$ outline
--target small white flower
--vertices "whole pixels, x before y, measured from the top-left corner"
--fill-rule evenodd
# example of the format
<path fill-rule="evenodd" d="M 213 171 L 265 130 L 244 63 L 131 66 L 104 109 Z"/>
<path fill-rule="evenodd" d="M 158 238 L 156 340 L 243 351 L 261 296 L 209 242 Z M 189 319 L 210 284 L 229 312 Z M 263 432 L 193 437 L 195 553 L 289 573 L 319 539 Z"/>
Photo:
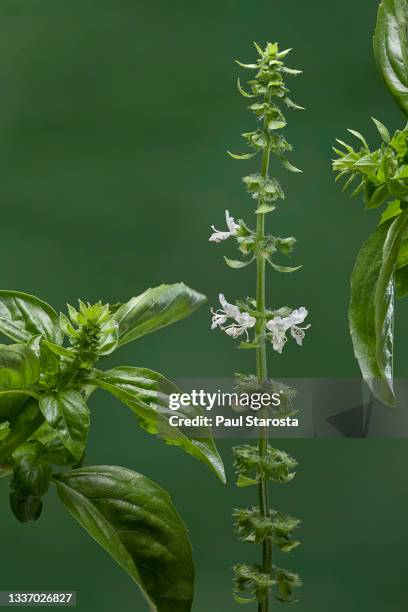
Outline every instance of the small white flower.
<path fill-rule="evenodd" d="M 213 242 L 218 243 L 227 239 L 231 236 L 234 236 L 236 231 L 240 227 L 235 221 L 229 214 L 227 209 L 225 214 L 227 226 L 229 231 L 221 231 L 217 230 L 213 225 L 212 228 L 215 232 L 210 236 L 209 241 Z"/>
<path fill-rule="evenodd" d="M 281 354 L 284 346 L 287 341 L 286 333 L 285 329 L 282 329 L 279 319 L 282 317 L 276 317 L 275 319 L 271 320 L 267 323 L 267 328 L 270 330 L 271 334 L 272 345 L 274 350 Z"/>
<path fill-rule="evenodd" d="M 310 324 L 304 327 L 299 327 L 298 324 L 303 323 L 309 312 L 303 307 L 299 308 L 299 309 L 292 312 L 293 323 L 291 327 L 291 334 L 299 346 L 301 346 L 305 335 L 304 330 L 310 329 L 311 325 Z"/>
<path fill-rule="evenodd" d="M 302 345 L 303 340 L 305 336 L 304 330 L 310 328 L 310 324 L 302 328 L 297 325 L 302 324 L 308 314 L 307 308 L 302 307 L 301 308 L 293 310 L 288 316 L 284 317 L 277 316 L 267 322 L 266 328 L 271 332 L 271 337 L 273 349 L 279 353 L 282 353 L 283 347 L 287 341 L 286 332 L 290 329 L 292 337 L 294 338 L 298 345 Z"/>
<path fill-rule="evenodd" d="M 222 308 L 215 311 L 211 307 L 212 319 L 212 324 L 211 329 L 214 329 L 218 327 L 227 333 L 231 337 L 236 338 L 245 333 L 248 341 L 248 329 L 254 327 L 257 320 L 246 312 L 241 312 L 238 307 L 228 303 L 223 294 L 219 294 L 219 298 Z M 234 319 L 234 322 L 224 327 L 224 325 L 229 319 Z"/>

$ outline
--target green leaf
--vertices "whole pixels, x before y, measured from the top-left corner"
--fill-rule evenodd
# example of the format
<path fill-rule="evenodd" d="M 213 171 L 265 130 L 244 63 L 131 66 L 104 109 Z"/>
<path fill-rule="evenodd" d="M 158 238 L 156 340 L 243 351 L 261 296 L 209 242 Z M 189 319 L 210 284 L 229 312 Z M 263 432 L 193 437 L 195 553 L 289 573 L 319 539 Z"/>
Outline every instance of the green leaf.
<path fill-rule="evenodd" d="M 408 265 L 396 270 L 396 275 L 395 279 L 396 289 L 396 297 L 400 299 L 406 297 L 408 294 Z"/>
<path fill-rule="evenodd" d="M 48 490 L 51 474 L 51 467 L 40 458 L 41 448 L 41 444 L 35 441 L 26 443 L 19 449 L 19 453 L 11 480 L 10 505 L 13 513 L 20 522 L 25 522 L 38 520 L 42 510 L 42 502 L 41 498 Z"/>
<path fill-rule="evenodd" d="M 408 6 L 406 0 L 382 0 L 379 6 L 376 29 L 374 37 L 374 53 L 378 68 L 390 92 L 405 115 L 408 115 L 408 38 L 407 34 L 408 22 Z"/>
<path fill-rule="evenodd" d="M 169 407 L 172 394 L 181 394 L 180 389 L 170 381 L 160 374 L 146 368 L 126 367 L 119 367 L 105 372 L 95 371 L 89 380 L 90 384 L 94 384 L 117 397 L 133 411 L 143 429 L 152 434 L 157 434 L 168 444 L 178 446 L 207 465 L 215 472 L 222 482 L 225 482 L 225 476 L 224 467 L 213 440 L 209 429 L 205 427 L 194 428 L 194 435 L 184 428 L 170 425 L 169 417 L 177 414 Z M 190 406 L 182 406 L 176 413 L 191 418 L 203 415 L 198 407 Z"/>
<path fill-rule="evenodd" d="M 7 420 L 13 420 L 26 401 L 28 396 L 36 396 L 35 388 L 40 376 L 40 366 L 39 361 L 34 352 L 24 345 L 16 345 L 0 345 L 0 421 Z"/>
<path fill-rule="evenodd" d="M 134 340 L 178 321 L 188 316 L 206 301 L 205 296 L 189 288 L 183 282 L 171 285 L 162 285 L 149 289 L 142 294 L 132 299 L 118 308 L 114 315 L 115 320 L 119 323 L 119 346 L 123 345 Z"/>
<path fill-rule="evenodd" d="M 380 219 L 379 225 L 380 225 L 393 218 L 394 218 L 399 215 L 402 211 L 399 200 L 395 200 L 391 202 L 390 202 L 385 210 L 382 215 Z"/>
<path fill-rule="evenodd" d="M 396 131 L 389 145 L 397 152 L 399 158 L 404 158 L 406 154 L 408 149 L 407 144 L 407 127 L 405 127 L 403 131 L 399 130 Z"/>
<path fill-rule="evenodd" d="M 397 180 L 404 179 L 408 178 L 408 166 L 406 165 L 404 165 L 396 171 L 395 175 L 393 176 L 393 180 Z"/>
<path fill-rule="evenodd" d="M 272 212 L 276 209 L 276 206 L 269 204 L 261 204 L 257 209 L 255 212 L 255 214 L 266 214 Z"/>
<path fill-rule="evenodd" d="M 241 67 L 249 69 L 259 69 L 259 68 L 258 64 L 246 64 L 241 62 L 237 60 L 234 61 Z"/>
<path fill-rule="evenodd" d="M 291 273 L 296 271 L 302 268 L 302 266 L 294 267 L 281 266 L 276 264 L 269 259 L 267 259 L 268 263 L 270 264 L 272 268 L 279 272 L 284 273 Z"/>
<path fill-rule="evenodd" d="M 289 49 L 286 49 L 277 53 L 277 57 L 281 59 L 287 56 L 292 50 L 292 48 L 287 48 Z M 272 46 L 276 47 L 277 50 L 277 44 L 273 44 Z"/>
<path fill-rule="evenodd" d="M 0 441 L 0 463 L 7 462 L 16 449 L 30 438 L 43 423 L 44 419 L 39 409 L 38 401 L 30 397 L 24 402 L 11 422 L 10 427 L 10 432 L 8 436 Z"/>
<path fill-rule="evenodd" d="M 68 450 L 61 441 L 57 431 L 51 427 L 44 419 L 41 427 L 35 432 L 32 438 L 42 444 L 42 458 L 49 463 L 58 465 L 71 466 L 78 466 L 78 461 Z"/>
<path fill-rule="evenodd" d="M 42 396 L 39 403 L 40 409 L 49 426 L 56 431 L 61 442 L 78 461 L 81 458 L 85 449 L 90 421 L 89 411 L 80 393 L 73 390 L 64 390 L 51 395 Z"/>
<path fill-rule="evenodd" d="M 90 535 L 129 575 L 142 591 L 151 611 L 160 612 L 190 612 L 193 598 L 194 572 L 191 548 L 186 527 L 176 511 L 167 492 L 140 474 L 124 468 L 112 466 L 96 466 L 77 469 L 59 476 L 55 480 L 59 496 L 65 507 L 75 519 Z"/>
<path fill-rule="evenodd" d="M 282 156 L 280 159 L 282 163 L 283 166 L 288 170 L 295 173 L 302 173 L 303 171 L 299 169 L 290 163 L 286 158 Z"/>
<path fill-rule="evenodd" d="M 397 269 L 403 268 L 404 267 L 408 265 L 408 236 L 405 234 L 401 243 L 400 249 L 398 254 L 397 265 Z"/>
<path fill-rule="evenodd" d="M 235 154 L 229 151 L 227 151 L 228 155 L 232 158 L 238 160 L 247 160 L 252 158 L 255 156 L 256 156 L 260 149 L 253 153 L 239 154 Z"/>
<path fill-rule="evenodd" d="M 9 392 L 16 392 L 25 391 L 30 395 L 39 379 L 40 373 L 40 366 L 39 361 L 34 352 L 24 345 L 18 344 L 0 345 L 0 394 L 6 394 Z"/>
<path fill-rule="evenodd" d="M 68 450 L 61 441 L 56 431 L 50 427 L 46 421 L 44 421 L 40 428 L 35 433 L 32 438 L 38 441 L 43 445 L 42 458 L 49 463 L 58 465 L 69 466 L 77 466 L 78 461 Z"/>
<path fill-rule="evenodd" d="M 291 99 L 286 96 L 287 97 L 284 97 L 283 101 L 289 109 L 290 108 L 296 110 L 305 110 L 305 108 L 294 103 Z"/>
<path fill-rule="evenodd" d="M 75 355 L 72 350 L 69 350 L 69 349 L 57 344 L 44 340 L 43 343 L 46 347 L 50 349 L 51 352 L 58 356 L 67 358 L 72 359 L 76 356 Z"/>
<path fill-rule="evenodd" d="M 389 132 L 385 125 L 373 117 L 372 116 L 372 121 L 375 123 L 376 127 L 382 138 L 385 143 L 388 144 L 391 142 L 391 137 Z"/>
<path fill-rule="evenodd" d="M 248 487 L 251 486 L 258 485 L 258 480 L 256 479 L 251 478 L 241 474 L 238 475 L 237 483 L 237 487 L 242 488 Z"/>
<path fill-rule="evenodd" d="M 289 68 L 285 66 L 283 66 L 282 69 L 282 71 L 290 75 L 297 76 L 303 73 L 303 71 L 301 70 Z"/>
<path fill-rule="evenodd" d="M 238 90 L 241 94 L 243 96 L 247 98 L 250 98 L 257 97 L 252 94 L 250 94 L 242 88 L 239 77 L 237 81 L 237 86 Z"/>
<path fill-rule="evenodd" d="M 253 262 L 254 258 L 251 259 L 247 261 L 232 260 L 224 256 L 224 259 L 227 265 L 231 268 L 236 269 L 240 269 L 244 268 Z"/>
<path fill-rule="evenodd" d="M 367 143 L 365 139 L 361 133 L 357 131 L 352 129 L 350 129 L 346 130 L 359 140 L 363 145 L 366 150 L 369 151 L 369 148 Z"/>
<path fill-rule="evenodd" d="M 363 245 L 357 258 L 351 281 L 351 298 L 349 312 L 350 329 L 355 355 L 359 363 L 363 378 L 367 382 L 375 396 L 386 405 L 392 406 L 395 402 L 393 387 L 393 342 L 395 270 L 402 240 L 407 224 L 408 212 L 404 211 L 395 219 L 380 225 L 374 233 Z"/>
<path fill-rule="evenodd" d="M 268 128 L 271 130 L 276 130 L 283 129 L 287 125 L 285 121 L 277 120 L 270 120 L 268 124 Z"/>
<path fill-rule="evenodd" d="M 52 374 L 57 375 L 60 370 L 60 359 L 58 355 L 47 346 L 47 342 L 42 335 L 32 336 L 30 341 L 27 342 L 26 346 L 32 350 L 38 358 L 40 362 L 42 372 L 47 372 L 49 376 Z M 53 344 L 56 348 L 60 345 Z"/>
<path fill-rule="evenodd" d="M 397 267 L 395 280 L 396 292 L 396 298 L 402 298 L 408 295 L 408 237 L 406 234 L 402 241 L 397 261 Z"/>
<path fill-rule="evenodd" d="M 62 335 L 59 328 L 58 315 L 48 304 L 31 295 L 14 291 L 3 291 L 0 291 L 0 332 L 18 342 L 28 342 L 33 336 L 40 335 L 53 342 L 60 343 L 62 340 Z"/>
<path fill-rule="evenodd" d="M 389 193 L 387 185 L 382 185 L 376 189 L 367 203 L 365 207 L 367 209 L 371 209 L 376 208 L 382 205 L 389 196 Z"/>

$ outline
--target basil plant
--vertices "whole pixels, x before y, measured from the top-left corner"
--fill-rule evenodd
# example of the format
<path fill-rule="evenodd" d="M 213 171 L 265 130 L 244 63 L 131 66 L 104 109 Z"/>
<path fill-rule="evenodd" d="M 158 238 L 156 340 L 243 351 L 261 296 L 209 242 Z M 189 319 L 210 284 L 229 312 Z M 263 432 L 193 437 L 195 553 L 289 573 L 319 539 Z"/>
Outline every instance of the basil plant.
<path fill-rule="evenodd" d="M 374 396 L 386 405 L 393 406 L 395 402 L 393 379 L 393 359 L 395 298 L 405 298 L 408 294 L 408 124 L 391 134 L 379 120 L 373 119 L 380 136 L 380 145 L 372 151 L 363 135 L 354 130 L 348 130 L 359 142 L 356 148 L 338 139 L 342 149 L 334 148 L 337 157 L 333 162 L 333 170 L 338 173 L 337 178 L 346 177 L 345 189 L 354 182 L 353 196 L 362 193 L 366 209 L 382 209 L 377 228 L 364 243 L 358 255 L 351 281 L 351 296 L 349 312 L 350 329 L 354 349 L 363 377 L 370 387 Z M 408 0 L 384 0 L 380 3 L 374 40 L 374 54 L 379 71 L 387 87 L 404 115 L 408 118 Z"/>
<path fill-rule="evenodd" d="M 181 283 L 153 288 L 123 304 L 87 304 L 80 301 L 78 309 L 68 305 L 67 314 L 58 315 L 52 307 L 34 296 L 12 291 L 0 291 L 0 332 L 13 342 L 0 345 L 0 477 L 10 477 L 10 507 L 16 518 L 21 522 L 36 521 L 41 515 L 43 499 L 51 485 L 55 486 L 63 506 L 133 579 L 143 594 L 150 610 L 160 612 L 187 612 L 191 610 L 194 581 L 194 570 L 188 533 L 167 492 L 146 477 L 131 470 L 115 466 L 85 466 L 84 462 L 90 421 L 89 398 L 97 388 L 114 396 L 132 411 L 140 426 L 149 433 L 157 434 L 170 444 L 178 446 L 210 467 L 221 480 L 225 479 L 223 466 L 209 431 L 201 431 L 198 439 L 169 425 L 169 393 L 178 392 L 177 387 L 163 375 L 143 367 L 122 366 L 107 370 L 99 369 L 99 361 L 122 346 L 188 316 L 205 301 L 205 297 Z M 183 412 L 194 415 L 197 408 L 184 407 Z"/>

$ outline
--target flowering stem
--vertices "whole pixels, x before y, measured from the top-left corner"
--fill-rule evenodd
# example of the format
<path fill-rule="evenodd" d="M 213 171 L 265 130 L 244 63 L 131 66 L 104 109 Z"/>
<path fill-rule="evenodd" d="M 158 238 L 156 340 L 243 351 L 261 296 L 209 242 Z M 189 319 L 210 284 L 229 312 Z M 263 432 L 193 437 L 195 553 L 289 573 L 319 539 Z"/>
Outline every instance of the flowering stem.
<path fill-rule="evenodd" d="M 274 350 L 281 354 L 287 340 L 286 333 L 290 330 L 291 335 L 298 345 L 302 344 L 305 328 L 299 327 L 309 312 L 304 308 L 292 309 L 287 306 L 272 310 L 266 306 L 266 262 L 279 273 L 294 273 L 299 267 L 282 266 L 271 259 L 276 252 L 289 256 L 296 241 L 293 236 L 283 238 L 269 234 L 266 230 L 266 215 L 276 209 L 276 202 L 284 198 L 284 193 L 279 181 L 269 176 L 270 155 L 276 155 L 285 168 L 292 172 L 302 172 L 290 163 L 285 154 L 293 148 L 279 131 L 288 124 L 280 106 L 272 100 L 276 97 L 289 108 L 302 109 L 288 97 L 289 90 L 284 83 L 284 75 L 300 75 L 300 71 L 285 66 L 283 60 L 291 49 L 279 52 L 278 43 L 267 43 L 265 50 L 255 43 L 259 57 L 255 63 L 246 64 L 237 62 L 243 68 L 257 71 L 254 78 L 247 81 L 246 87 L 242 87 L 238 79 L 238 90 L 243 97 L 258 99 L 248 107 L 262 124 L 252 131 L 242 135 L 253 152 L 241 154 L 228 152 L 233 159 L 249 159 L 262 152 L 261 170 L 242 178 L 247 191 L 257 202 L 255 232 L 241 218 L 237 224 L 227 209 L 226 214 L 227 231 L 221 231 L 212 226 L 213 233 L 208 240 L 218 243 L 234 236 L 245 261 L 224 258 L 230 268 L 239 269 L 256 262 L 256 300 L 250 297 L 235 304 L 229 304 L 222 293 L 218 294 L 222 309 L 212 311 L 212 329 L 221 328 L 229 337 L 238 338 L 245 334 L 247 342 L 241 342 L 240 348 L 256 349 L 256 375 L 236 374 L 237 390 L 247 393 L 268 392 L 272 395 L 278 389 L 282 401 L 277 411 L 280 415 L 293 414 L 292 401 L 296 394 L 295 390 L 268 378 L 266 346 L 270 341 Z M 299 544 L 292 536 L 300 521 L 269 507 L 269 481 L 284 484 L 291 481 L 295 474 L 296 461 L 286 453 L 270 446 L 268 426 L 260 428 L 257 446 L 243 445 L 234 448 L 235 467 L 238 475 L 237 486 L 242 487 L 258 485 L 258 505 L 251 508 L 234 510 L 234 521 L 239 538 L 243 541 L 262 545 L 262 563 L 241 563 L 234 566 L 234 599 L 239 604 L 258 603 L 258 612 L 268 612 L 270 597 L 282 602 L 293 602 L 293 590 L 301 585 L 300 576 L 271 563 L 276 551 L 289 552 Z M 272 406 L 261 410 L 262 417 L 269 417 Z M 252 343 L 248 331 L 255 330 Z"/>
<path fill-rule="evenodd" d="M 258 340 L 258 346 L 256 352 L 257 373 L 258 383 L 261 385 L 267 378 L 267 361 L 266 354 L 265 321 L 264 317 L 265 311 L 265 295 L 266 291 L 265 272 L 266 261 L 262 254 L 258 252 L 256 260 L 257 272 L 257 285 L 256 292 L 257 310 L 262 316 L 257 320 L 256 333 Z M 264 475 L 260 474 L 259 479 L 258 492 L 260 511 L 263 517 L 269 517 L 269 499 L 268 482 Z M 272 543 L 270 538 L 266 538 L 263 542 L 263 549 L 262 572 L 270 576 L 272 569 Z M 257 230 L 256 235 L 258 246 L 261 245 L 265 237 L 265 214 L 261 213 L 257 215 Z M 267 456 L 268 444 L 268 428 L 267 426 L 262 429 L 259 441 L 259 453 L 261 457 Z M 263 152 L 261 175 L 265 179 L 268 175 L 270 155 L 270 149 L 268 145 Z M 258 612 L 268 612 L 269 602 L 269 596 L 267 591 L 264 598 L 258 605 Z M 267 129 L 267 121 L 265 117 L 264 124 L 265 132 Z"/>

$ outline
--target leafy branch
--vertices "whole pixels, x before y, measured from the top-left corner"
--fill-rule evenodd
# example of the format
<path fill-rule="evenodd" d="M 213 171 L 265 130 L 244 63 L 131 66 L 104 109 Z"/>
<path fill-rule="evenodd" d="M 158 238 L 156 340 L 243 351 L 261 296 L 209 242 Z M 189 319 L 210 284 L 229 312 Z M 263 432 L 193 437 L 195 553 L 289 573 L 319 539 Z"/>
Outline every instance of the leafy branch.
<path fill-rule="evenodd" d="M 87 441 L 91 418 L 88 400 L 97 389 L 110 393 L 130 409 L 143 429 L 159 436 L 167 443 L 179 447 L 205 464 L 224 482 L 225 478 L 223 465 L 209 431 L 203 428 L 199 438 L 169 425 L 169 394 L 179 391 L 175 384 L 156 372 L 143 367 L 123 366 L 104 371 L 97 367 L 99 360 L 123 345 L 190 315 L 206 300 L 204 296 L 181 284 L 163 285 L 147 291 L 123 304 L 90 304 L 79 301 L 78 309 L 68 304 L 68 311 L 59 315 L 46 303 L 33 296 L 14 291 L 0 291 L 0 332 L 15 343 L 0 346 L 0 477 L 10 476 L 10 507 L 20 522 L 36 521 L 40 517 L 44 498 L 51 484 L 55 485 L 60 499 L 68 511 L 132 578 L 139 587 L 152 612 L 190 612 L 193 596 L 194 574 L 190 542 L 186 528 L 165 491 L 142 475 L 122 467 L 108 466 L 84 466 Z M 197 416 L 198 408 L 184 405 L 184 415 Z"/>
<path fill-rule="evenodd" d="M 372 151 L 363 136 L 355 130 L 348 131 L 358 139 L 359 147 L 355 148 L 340 140 L 336 141 L 343 147 L 333 149 L 338 156 L 333 162 L 333 169 L 337 174 L 336 180 L 345 177 L 344 189 L 356 184 L 352 196 L 362 193 L 366 210 L 384 206 L 377 229 L 364 243 L 358 255 L 351 279 L 351 297 L 349 311 L 349 322 L 354 351 L 364 379 L 373 393 L 382 403 L 392 407 L 395 403 L 393 372 L 394 319 L 394 297 L 401 298 L 408 294 L 408 125 L 392 134 L 378 119 L 373 119 L 381 139 L 379 147 Z M 374 53 L 379 70 L 390 92 L 405 115 L 408 116 L 408 38 L 408 3 L 404 0 L 383 0 L 379 7 L 374 42 Z"/>

